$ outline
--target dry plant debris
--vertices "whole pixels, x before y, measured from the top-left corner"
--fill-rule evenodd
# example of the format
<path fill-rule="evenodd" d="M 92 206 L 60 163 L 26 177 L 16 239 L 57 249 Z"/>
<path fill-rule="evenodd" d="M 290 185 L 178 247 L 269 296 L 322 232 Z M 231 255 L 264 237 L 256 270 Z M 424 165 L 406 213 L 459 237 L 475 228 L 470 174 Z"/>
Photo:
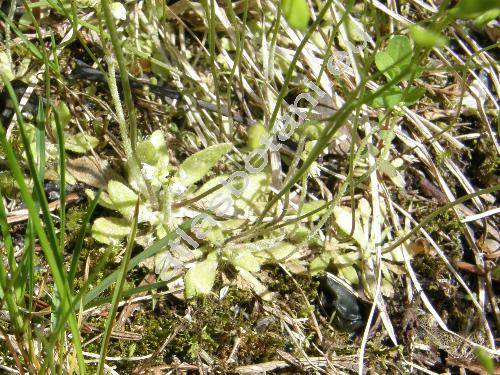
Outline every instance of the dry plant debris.
<path fill-rule="evenodd" d="M 0 368 L 7 373 L 213 374 L 308 373 L 498 373 L 500 314 L 496 292 L 500 281 L 498 201 L 499 121 L 498 0 L 411 1 L 201 0 L 94 1 L 11 1 L 0 4 L 0 189 L 3 197 L 0 212 L 2 266 L 0 270 Z"/>

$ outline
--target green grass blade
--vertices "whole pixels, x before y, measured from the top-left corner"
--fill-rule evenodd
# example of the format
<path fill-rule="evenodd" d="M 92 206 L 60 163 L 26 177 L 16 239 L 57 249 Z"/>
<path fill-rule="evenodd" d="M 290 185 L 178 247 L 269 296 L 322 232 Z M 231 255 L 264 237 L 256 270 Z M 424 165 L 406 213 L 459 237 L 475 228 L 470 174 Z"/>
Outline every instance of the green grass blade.
<path fill-rule="evenodd" d="M 38 106 L 38 111 L 36 116 L 35 139 L 37 156 L 38 170 L 38 176 L 42 185 L 44 180 L 46 159 L 45 136 L 45 114 L 42 100 L 39 97 Z"/>
<path fill-rule="evenodd" d="M 45 231 L 39 216 L 39 213 L 32 196 L 24 179 L 23 173 L 20 167 L 11 145 L 7 139 L 5 128 L 0 120 L 0 140 L 9 166 L 13 176 L 17 183 L 18 187 L 27 209 L 35 231 L 38 237 L 40 245 L 43 251 L 50 268 L 56 287 L 61 293 L 63 307 L 69 307 L 71 300 L 71 296 L 67 279 L 62 266 L 61 258 L 57 249 L 58 245 L 46 198 L 38 176 L 36 167 L 33 156 L 30 151 L 29 143 L 17 100 L 17 98 L 9 81 L 2 76 L 3 81 L 12 102 L 17 115 L 21 138 L 27 157 L 29 169 L 33 179 L 35 193 L 41 205 L 45 225 L 47 232 Z M 80 372 L 85 374 L 85 365 L 82 352 L 79 332 L 76 317 L 72 314 L 69 318 L 73 341 L 75 348 Z"/>
<path fill-rule="evenodd" d="M 76 272 L 81 251 L 82 250 L 87 228 L 91 218 L 94 211 L 97 206 L 102 190 L 101 188 L 96 194 L 94 198 L 91 202 L 87 210 L 86 215 L 81 225 L 80 230 L 75 246 L 73 250 L 71 264 L 70 269 L 68 275 L 68 279 L 70 283 L 71 290 L 73 291 L 73 284 Z"/>
<path fill-rule="evenodd" d="M 59 195 L 60 206 L 59 210 L 60 216 L 60 225 L 59 244 L 59 248 L 62 254 L 64 250 L 65 220 L 65 191 L 66 181 L 65 177 L 66 167 L 66 159 L 64 143 L 64 134 L 62 126 L 59 119 L 59 115 L 57 110 L 53 106 L 53 113 L 55 121 L 59 156 Z"/>
<path fill-rule="evenodd" d="M 128 265 L 130 260 L 133 247 L 134 247 L 138 221 L 139 205 L 139 198 L 136 203 L 130 236 L 129 236 L 126 250 L 122 262 L 114 291 L 110 309 L 105 325 L 104 338 L 101 343 L 100 356 L 97 372 L 99 375 L 103 374 L 104 370 L 105 357 L 107 352 L 107 348 L 110 340 L 113 324 L 118 308 L 118 303 L 120 302 L 122 290 L 125 283 Z"/>
<path fill-rule="evenodd" d="M 0 275 L 1 299 L 6 301 L 7 306 L 13 326 L 17 333 L 22 333 L 24 324 L 23 319 L 16 300 L 16 293 L 12 293 L 10 284 L 8 280 L 7 273 L 3 265 L 0 269 Z M 5 207 L 3 203 L 3 199 L 0 198 L 0 225 L 5 248 L 9 262 L 11 275 L 15 269 L 14 250 L 12 240 L 10 234 L 10 228 L 7 219 Z"/>

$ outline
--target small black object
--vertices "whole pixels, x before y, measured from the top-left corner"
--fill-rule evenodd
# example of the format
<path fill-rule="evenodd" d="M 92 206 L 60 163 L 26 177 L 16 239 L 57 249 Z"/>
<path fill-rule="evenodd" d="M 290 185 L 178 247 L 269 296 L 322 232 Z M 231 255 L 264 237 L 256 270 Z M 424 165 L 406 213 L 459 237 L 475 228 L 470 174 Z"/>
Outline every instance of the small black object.
<path fill-rule="evenodd" d="M 329 273 L 328 273 L 320 279 L 319 294 L 320 306 L 325 314 L 329 316 L 334 315 L 334 322 L 338 328 L 348 332 L 356 332 L 362 328 L 365 324 L 363 313 L 363 307 L 359 298 L 351 287 L 341 279 Z"/>

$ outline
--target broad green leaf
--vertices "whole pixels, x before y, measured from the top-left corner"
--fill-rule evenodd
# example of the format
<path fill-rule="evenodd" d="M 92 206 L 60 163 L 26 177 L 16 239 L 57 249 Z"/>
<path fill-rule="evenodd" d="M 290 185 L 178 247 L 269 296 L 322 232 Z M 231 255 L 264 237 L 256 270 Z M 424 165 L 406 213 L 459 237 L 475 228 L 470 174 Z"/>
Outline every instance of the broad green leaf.
<path fill-rule="evenodd" d="M 385 49 L 376 53 L 375 58 L 375 63 L 380 72 L 381 72 L 390 80 L 391 80 L 405 70 L 410 65 L 413 51 L 408 37 L 404 36 L 393 36 Z"/>
<path fill-rule="evenodd" d="M 138 157 L 141 162 L 146 163 L 153 166 L 161 163 L 161 167 L 164 168 L 168 167 L 168 150 L 165 139 L 163 134 L 159 129 L 150 135 L 147 139 L 143 141 L 138 143 L 137 148 L 137 153 Z"/>
<path fill-rule="evenodd" d="M 113 203 L 114 209 L 119 211 L 124 216 L 129 219 L 132 217 L 133 212 L 135 204 L 138 198 L 137 194 L 125 185 L 122 183 L 114 180 L 110 180 L 108 184 L 108 194 L 110 198 Z"/>
<path fill-rule="evenodd" d="M 351 231 L 352 221 L 352 213 L 350 208 L 343 206 L 338 206 L 334 208 L 333 212 L 335 219 L 336 224 L 337 224 L 341 231 L 348 235 Z M 352 236 L 362 249 L 367 249 L 367 239 L 360 222 L 358 217 L 356 216 L 354 223 L 355 225 Z"/>
<path fill-rule="evenodd" d="M 87 134 L 82 133 L 78 133 L 73 135 L 66 135 L 65 140 L 65 146 L 64 144 L 65 149 L 77 153 L 84 154 L 94 148 L 99 144 L 99 140 L 95 137 Z"/>
<path fill-rule="evenodd" d="M 376 97 L 370 104 L 373 108 L 390 108 L 394 107 L 398 105 L 411 105 L 418 101 L 425 93 L 425 89 L 418 87 L 410 87 L 405 91 L 397 87 L 392 87 L 386 91 L 380 96 Z"/>
<path fill-rule="evenodd" d="M 294 223 L 296 224 L 285 226 L 283 229 L 285 233 L 287 236 L 287 240 L 288 240 L 295 243 L 299 243 L 306 240 L 311 233 L 311 232 L 307 227 L 300 223 Z"/>
<path fill-rule="evenodd" d="M 247 142 L 247 146 L 252 150 L 260 148 L 264 146 L 264 144 L 261 140 L 262 138 L 266 139 L 269 137 L 269 133 L 264 125 L 260 121 L 248 128 L 247 136 L 248 136 Z"/>
<path fill-rule="evenodd" d="M 215 280 L 218 263 L 217 260 L 206 257 L 208 259 L 197 263 L 187 271 L 184 278 L 185 288 L 185 298 L 191 298 L 200 295 L 206 295 L 212 290 Z"/>
<path fill-rule="evenodd" d="M 265 205 L 267 195 L 270 190 L 270 178 L 269 174 L 264 172 L 247 175 L 248 181 L 246 187 L 242 178 L 238 177 L 232 181 L 229 180 L 231 176 L 225 175 L 219 176 L 208 181 L 197 191 L 195 195 L 199 195 L 224 182 L 227 182 L 228 187 L 223 187 L 202 199 L 203 204 L 210 208 L 213 207 L 211 211 L 216 211 L 215 207 L 222 202 L 227 201 L 232 201 L 235 208 L 239 210 L 241 214 L 248 216 L 252 214 L 258 214 Z M 238 194 L 235 195 L 229 184 Z"/>
<path fill-rule="evenodd" d="M 101 192 L 98 203 L 100 205 L 103 207 L 110 209 L 115 209 L 113 203 L 109 197 L 109 196 L 106 192 Z M 89 200 L 93 200 L 95 197 L 95 193 L 94 191 L 90 189 L 85 189 L 85 193 L 89 199 Z"/>
<path fill-rule="evenodd" d="M 354 267 L 350 266 L 346 266 L 348 267 L 341 267 L 338 269 L 339 273 L 339 277 L 340 276 L 346 280 L 350 285 L 358 285 L 359 283 L 359 278 L 357 273 Z"/>
<path fill-rule="evenodd" d="M 410 34 L 415 43 L 420 46 L 425 48 L 440 47 L 445 46 L 448 42 L 447 38 L 440 34 L 436 32 L 423 27 L 419 25 L 414 25 L 410 27 Z"/>
<path fill-rule="evenodd" d="M 260 269 L 260 264 L 257 259 L 252 253 L 250 249 L 240 245 L 236 246 L 232 245 L 224 249 L 224 254 L 227 259 L 233 266 L 242 268 L 250 272 L 258 272 Z"/>
<path fill-rule="evenodd" d="M 282 0 L 282 8 L 284 16 L 287 21 L 291 27 L 302 31 L 306 30 L 308 23 L 310 19 L 310 12 L 309 7 L 306 0 Z"/>
<path fill-rule="evenodd" d="M 370 104 L 373 108 L 391 108 L 396 106 L 400 104 L 402 100 L 403 94 L 402 90 L 397 87 L 392 87 L 387 90 L 381 95 L 376 97 Z"/>
<path fill-rule="evenodd" d="M 308 214 L 311 212 L 321 208 L 321 207 L 325 207 L 326 202 L 323 200 L 314 200 L 316 201 L 311 201 L 304 203 L 301 210 L 298 214 L 301 216 Z M 325 212 L 325 208 L 313 214 L 306 219 L 304 220 L 310 221 L 314 221 L 319 219 L 321 215 Z"/>
<path fill-rule="evenodd" d="M 150 140 L 144 140 L 146 141 L 138 142 L 136 150 L 137 156 L 140 162 L 150 164 L 148 165 L 153 165 L 156 163 L 157 159 L 157 153 L 154 146 Z"/>
<path fill-rule="evenodd" d="M 339 267 L 351 266 L 358 262 L 360 258 L 360 254 L 359 251 L 344 253 L 340 253 L 336 251 L 335 250 L 332 254 L 333 263 L 338 267 Z"/>
<path fill-rule="evenodd" d="M 408 106 L 413 104 L 417 102 L 420 98 L 424 96 L 425 92 L 425 89 L 421 87 L 411 87 L 407 89 L 403 96 L 402 102 L 406 105 Z"/>
<path fill-rule="evenodd" d="M 302 137 L 306 137 L 310 141 L 318 140 L 321 133 L 326 126 L 326 124 L 315 120 L 309 120 L 311 121 L 306 121 L 298 127 L 293 135 L 293 140 L 298 142 Z"/>
<path fill-rule="evenodd" d="M 99 242 L 110 245 L 118 244 L 123 239 L 129 234 L 131 229 L 130 224 L 126 220 L 122 218 L 108 217 L 102 217 L 95 220 L 93 224 L 91 232 L 93 238 Z"/>
<path fill-rule="evenodd" d="M 314 276 L 322 272 L 327 269 L 331 260 L 331 256 L 330 252 L 323 252 L 312 260 L 310 263 L 309 268 L 309 272 L 311 276 Z"/>
<path fill-rule="evenodd" d="M 56 110 L 59 117 L 59 119 L 60 123 L 63 128 L 67 125 L 68 125 L 71 119 L 71 113 L 66 103 L 62 101 L 62 102 L 58 103 L 55 109 Z"/>
<path fill-rule="evenodd" d="M 301 258 L 301 254 L 297 246 L 291 244 L 286 242 L 281 242 L 276 245 L 266 249 L 264 249 L 254 253 L 254 255 L 265 260 L 269 262 L 275 263 L 279 263 L 286 262 L 292 260 Z"/>
<path fill-rule="evenodd" d="M 228 143 L 224 143 L 211 146 L 188 157 L 181 165 L 178 173 L 181 181 L 184 186 L 188 187 L 200 180 L 232 149 L 232 145 Z"/>

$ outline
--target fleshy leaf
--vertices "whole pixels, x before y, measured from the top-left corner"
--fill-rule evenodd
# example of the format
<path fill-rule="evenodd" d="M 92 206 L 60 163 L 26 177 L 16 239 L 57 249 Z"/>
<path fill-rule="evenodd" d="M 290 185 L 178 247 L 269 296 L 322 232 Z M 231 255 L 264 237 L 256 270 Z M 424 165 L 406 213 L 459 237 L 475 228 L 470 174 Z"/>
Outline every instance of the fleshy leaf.
<path fill-rule="evenodd" d="M 281 242 L 274 246 L 267 249 L 262 250 L 255 253 L 255 256 L 274 263 L 286 262 L 292 260 L 301 258 L 301 254 L 297 246 L 285 242 Z"/>
<path fill-rule="evenodd" d="M 103 207 L 110 209 L 115 209 L 113 203 L 106 192 L 101 192 L 98 203 Z M 86 189 L 85 192 L 87 196 L 92 201 L 95 197 L 95 193 L 94 191 L 90 189 Z"/>
<path fill-rule="evenodd" d="M 157 154 L 153 144 L 148 140 L 143 141 L 138 143 L 136 151 L 138 159 L 143 163 L 147 163 L 148 164 L 153 165 L 156 163 L 157 159 Z"/>
<path fill-rule="evenodd" d="M 179 169 L 179 176 L 181 181 L 184 186 L 188 187 L 200 180 L 219 162 L 221 158 L 231 150 L 232 145 L 228 143 L 224 143 L 211 146 L 188 157 L 181 165 Z"/>
<path fill-rule="evenodd" d="M 283 0 L 282 5 L 283 13 L 285 18 L 291 27 L 302 31 L 306 29 L 310 18 L 310 12 L 309 7 L 306 0 Z"/>
<path fill-rule="evenodd" d="M 341 231 L 348 235 L 351 231 L 352 219 L 351 209 L 347 207 L 341 206 L 336 206 L 333 211 L 336 223 L 341 230 Z M 362 249 L 366 249 L 367 245 L 367 240 L 361 224 L 358 217 L 356 216 L 354 224 L 355 226 L 352 236 L 355 241 L 359 244 Z"/>
<path fill-rule="evenodd" d="M 425 48 L 440 47 L 445 46 L 448 42 L 447 38 L 440 34 L 436 32 L 423 27 L 419 25 L 414 25 L 410 27 L 410 34 L 415 43 Z"/>
<path fill-rule="evenodd" d="M 125 185 L 115 180 L 111 180 L 108 184 L 108 193 L 110 198 L 113 203 L 113 208 L 121 213 L 126 219 L 131 219 L 133 214 L 135 205 L 138 198 L 137 194 Z"/>
<path fill-rule="evenodd" d="M 405 70 L 410 65 L 413 51 L 408 37 L 397 35 L 392 37 L 385 49 L 376 53 L 375 58 L 375 63 L 380 72 L 381 72 L 390 80 L 391 80 Z"/>
<path fill-rule="evenodd" d="M 72 135 L 67 135 L 65 138 L 65 149 L 77 153 L 84 154 L 90 150 L 94 148 L 99 144 L 99 140 L 95 137 L 84 133 L 79 133 Z"/>
<path fill-rule="evenodd" d="M 216 259 L 208 258 L 205 260 L 197 263 L 187 271 L 184 278 L 185 288 L 185 298 L 191 298 L 200 295 L 206 295 L 212 290 L 215 280 L 218 263 Z"/>
<path fill-rule="evenodd" d="M 328 252 L 323 252 L 312 260 L 310 263 L 309 268 L 309 273 L 313 276 L 318 274 L 325 270 L 328 266 L 331 260 L 331 254 Z"/>
<path fill-rule="evenodd" d="M 130 232 L 131 228 L 129 223 L 125 219 L 113 217 L 103 217 L 95 220 L 93 224 L 91 232 L 93 238 L 97 241 L 105 244 L 112 245 L 120 243 L 122 239 L 126 237 Z"/>
<path fill-rule="evenodd" d="M 323 200 L 314 200 L 316 201 L 311 201 L 304 203 L 300 212 L 300 216 L 301 216 L 305 215 L 322 207 L 327 203 Z M 319 219 L 321 214 L 325 212 L 325 208 L 309 216 L 304 220 L 310 221 L 314 221 Z"/>
<path fill-rule="evenodd" d="M 375 97 L 370 104 L 373 108 L 391 108 L 401 103 L 403 95 L 403 93 L 401 89 L 397 87 L 392 87 L 384 92 L 379 96 Z"/>
<path fill-rule="evenodd" d="M 260 269 L 260 264 L 257 259 L 248 248 L 239 246 L 236 248 L 234 247 L 225 249 L 224 253 L 228 260 L 233 266 L 242 268 L 250 272 L 258 272 Z"/>
<path fill-rule="evenodd" d="M 56 105 L 55 110 L 58 114 L 60 123 L 63 128 L 67 125 L 68 125 L 71 119 L 71 113 L 67 105 L 63 100 Z"/>
<path fill-rule="evenodd" d="M 250 149 L 253 150 L 263 147 L 262 138 L 266 139 L 270 136 L 265 126 L 260 122 L 259 122 L 249 127 L 247 134 L 248 137 L 247 144 Z"/>

